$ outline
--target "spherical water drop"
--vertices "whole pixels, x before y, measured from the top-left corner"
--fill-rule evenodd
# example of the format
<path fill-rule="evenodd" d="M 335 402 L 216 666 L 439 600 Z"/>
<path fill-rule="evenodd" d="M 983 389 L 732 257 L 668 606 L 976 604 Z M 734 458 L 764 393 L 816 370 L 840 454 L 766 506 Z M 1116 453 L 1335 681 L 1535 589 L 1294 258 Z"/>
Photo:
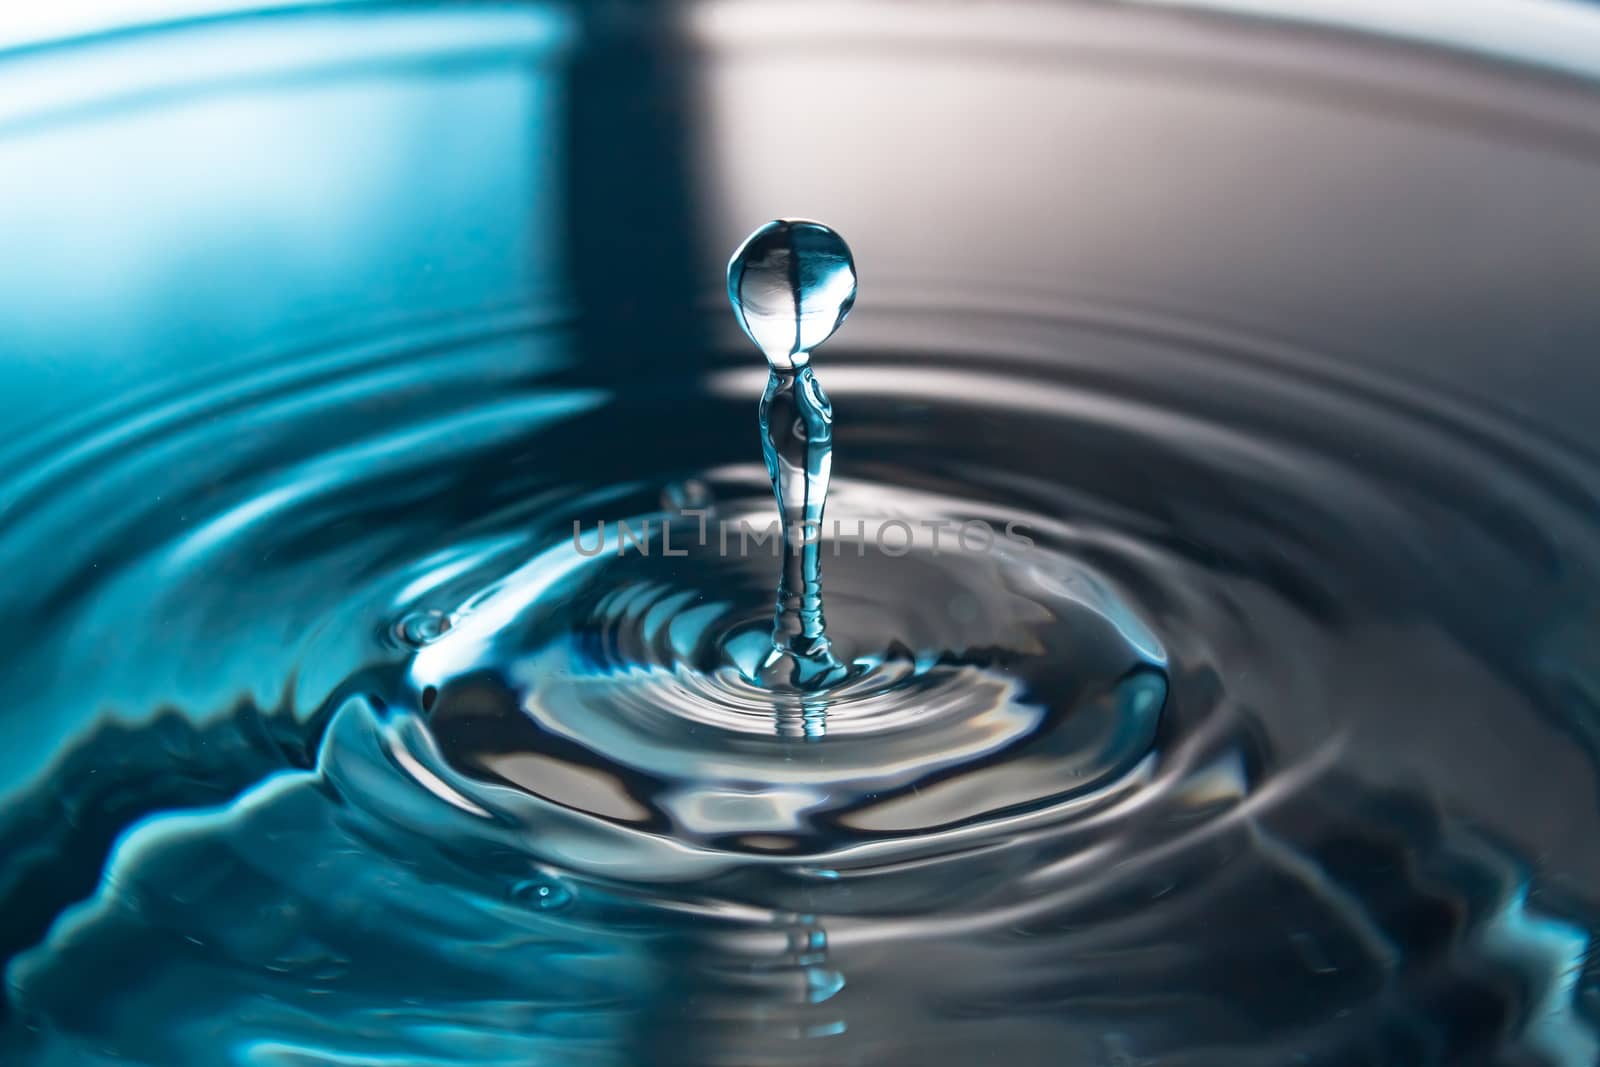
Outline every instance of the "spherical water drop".
<path fill-rule="evenodd" d="M 791 372 L 809 363 L 809 352 L 832 336 L 853 305 L 858 283 L 850 249 L 838 233 L 820 223 L 804 220 L 773 220 L 753 232 L 732 256 L 728 268 L 728 294 L 742 329 L 764 353 L 774 371 Z"/>

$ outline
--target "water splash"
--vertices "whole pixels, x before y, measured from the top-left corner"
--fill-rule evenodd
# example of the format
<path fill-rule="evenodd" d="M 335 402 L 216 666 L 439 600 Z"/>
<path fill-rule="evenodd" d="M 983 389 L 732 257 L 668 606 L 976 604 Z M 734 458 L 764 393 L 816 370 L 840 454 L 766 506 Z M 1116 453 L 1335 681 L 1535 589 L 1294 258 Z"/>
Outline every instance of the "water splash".
<path fill-rule="evenodd" d="M 825 628 L 820 571 L 821 529 L 832 465 L 832 406 L 810 366 L 811 352 L 835 332 L 853 306 L 857 286 L 853 258 L 844 240 L 827 226 L 804 220 L 773 220 L 753 232 L 732 256 L 728 268 L 728 295 L 740 325 L 766 356 L 770 371 L 759 409 L 763 456 L 777 502 L 782 544 L 782 562 L 772 635 L 772 648 L 760 672 L 763 684 L 784 684 L 803 691 L 817 691 L 840 683 L 851 673 L 834 653 Z M 805 716 L 804 737 L 821 737 L 825 712 L 814 709 Z"/>

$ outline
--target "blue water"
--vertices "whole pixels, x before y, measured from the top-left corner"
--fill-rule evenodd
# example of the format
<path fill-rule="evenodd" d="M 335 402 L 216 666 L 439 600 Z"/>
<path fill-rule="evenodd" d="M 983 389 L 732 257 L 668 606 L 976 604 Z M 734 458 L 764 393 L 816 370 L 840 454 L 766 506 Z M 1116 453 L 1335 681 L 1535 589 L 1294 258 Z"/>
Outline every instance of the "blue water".
<path fill-rule="evenodd" d="M 437 65 L 426 41 L 325 90 L 344 102 L 307 154 L 411 144 L 403 126 L 444 97 L 480 125 L 437 152 L 443 120 L 413 138 L 432 199 L 327 201 L 302 233 L 309 255 L 222 273 L 206 254 L 173 271 L 194 287 L 82 325 L 86 351 L 133 338 L 104 396 L 45 359 L 14 371 L 29 414 L 0 456 L 0 563 L 8 576 L 0 722 L 0 1063 L 51 1066 L 904 1064 L 1587 1066 L 1600 1057 L 1600 922 L 1593 600 L 1600 591 L 1600 460 L 1531 421 L 1251 336 L 1127 307 L 907 304 L 867 278 L 852 326 L 812 359 L 853 306 L 856 263 L 836 233 L 811 223 L 771 223 L 736 255 L 728 286 L 745 333 L 677 298 L 632 309 L 612 274 L 603 315 L 543 289 L 551 204 L 512 191 L 549 153 L 495 150 L 546 105 L 543 67 L 505 55 L 507 18 L 527 50 L 553 47 L 552 27 L 492 7 L 493 31 Z M 528 212 L 476 243 L 459 224 L 480 201 Z M 343 256 L 361 291 L 316 288 L 314 263 Z M 318 327 L 344 301 L 363 329 Z M 272 109 L 283 83 L 244 105 Z M 851 338 L 867 312 L 880 333 Z"/>

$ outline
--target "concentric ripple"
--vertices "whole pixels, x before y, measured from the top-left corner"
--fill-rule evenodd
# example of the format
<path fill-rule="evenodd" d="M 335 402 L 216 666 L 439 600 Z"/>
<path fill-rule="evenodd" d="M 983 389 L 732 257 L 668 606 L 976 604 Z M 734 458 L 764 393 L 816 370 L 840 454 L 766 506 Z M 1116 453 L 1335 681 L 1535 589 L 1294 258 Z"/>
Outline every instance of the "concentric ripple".
<path fill-rule="evenodd" d="M 851 677 L 821 694 L 774 690 L 757 669 L 779 562 L 738 531 L 767 523 L 771 501 L 749 429 L 759 380 L 744 364 L 651 396 L 626 395 L 572 363 L 560 328 L 512 315 L 315 357 L 139 414 L 18 475 L 0 523 L 5 558 L 26 559 L 0 675 L 24 712 L 0 720 L 9 793 L 0 807 L 6 996 L 0 1057 L 19 1064 L 971 1063 L 1588 1065 L 1595 1060 L 1600 803 L 1591 603 L 1600 589 L 1600 462 L 1516 422 L 1390 383 L 1348 381 L 1320 362 L 1178 324 L 958 318 L 1007 352 L 837 350 L 827 367 L 838 436 L 822 568 L 831 638 Z"/>
<path fill-rule="evenodd" d="M 759 470 L 737 482 L 728 474 L 712 482 L 717 505 L 696 516 L 631 516 L 554 546 L 456 612 L 453 629 L 417 655 L 410 673 L 448 760 L 569 810 L 654 828 L 705 848 L 824 857 L 829 851 L 1050 808 L 1105 789 L 1148 755 L 1165 697 L 1164 657 L 1159 644 L 1095 574 L 1037 544 L 976 536 L 1009 523 L 947 499 L 864 485 L 840 487 L 835 499 L 838 528 L 859 534 L 852 547 L 824 537 L 833 644 L 852 669 L 847 681 L 824 692 L 775 691 L 761 683 L 760 664 L 771 644 L 762 591 L 771 587 L 777 541 L 752 548 L 747 533 L 761 529 Z M 897 515 L 927 515 L 924 535 L 968 523 L 972 537 L 917 545 L 912 525 Z M 618 531 L 655 531 L 638 545 Z M 890 522 L 902 540 L 881 536 Z"/>

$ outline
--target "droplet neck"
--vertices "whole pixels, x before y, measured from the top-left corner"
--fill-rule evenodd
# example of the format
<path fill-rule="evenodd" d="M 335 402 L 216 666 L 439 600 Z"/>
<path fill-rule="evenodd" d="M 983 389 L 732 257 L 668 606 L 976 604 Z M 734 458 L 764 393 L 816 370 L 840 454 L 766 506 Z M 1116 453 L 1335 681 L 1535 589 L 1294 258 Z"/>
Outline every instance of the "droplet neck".
<path fill-rule="evenodd" d="M 764 460 L 775 495 L 781 527 L 782 559 L 772 636 L 774 656 L 787 667 L 787 684 L 807 691 L 841 681 L 846 671 L 834 655 L 826 631 L 821 584 L 821 530 L 832 465 L 832 407 L 810 367 L 804 366 L 793 372 L 771 371 L 758 411 Z M 781 663 L 769 660 L 769 668 Z"/>

